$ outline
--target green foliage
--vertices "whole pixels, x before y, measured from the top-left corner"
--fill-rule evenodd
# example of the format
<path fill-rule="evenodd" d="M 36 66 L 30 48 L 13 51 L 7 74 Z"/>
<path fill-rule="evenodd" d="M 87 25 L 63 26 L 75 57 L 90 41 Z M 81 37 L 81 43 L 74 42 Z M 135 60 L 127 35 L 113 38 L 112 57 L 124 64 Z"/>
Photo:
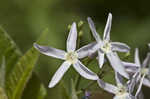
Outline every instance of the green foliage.
<path fill-rule="evenodd" d="M 0 87 L 0 99 L 8 99 L 6 94 L 4 88 Z"/>
<path fill-rule="evenodd" d="M 3 30 L 1 26 L 0 29 L 0 60 L 4 55 L 5 57 L 6 62 L 7 60 L 6 65 L 6 75 L 8 75 L 11 71 L 14 66 L 21 55 L 21 54 L 20 50 L 19 50 L 14 42 L 9 36 L 6 32 L 5 30 L 4 32 L 4 28 Z"/>
<path fill-rule="evenodd" d="M 3 56 L 0 68 L 0 87 L 4 88 L 5 86 L 5 70 L 6 72 L 5 63 L 5 58 Z"/>
<path fill-rule="evenodd" d="M 0 68 L 0 99 L 7 99 L 7 96 L 5 92 L 5 69 L 6 71 L 5 66 L 5 58 L 3 56 Z"/>
<path fill-rule="evenodd" d="M 41 83 L 39 91 L 36 97 L 36 99 L 44 99 L 47 94 L 47 92 L 44 86 L 43 87 L 43 83 L 42 85 Z M 39 86 L 38 85 L 38 87 L 39 87 Z M 34 92 L 34 94 L 35 94 L 35 93 Z M 34 99 L 35 99 L 35 98 L 34 97 Z"/>
<path fill-rule="evenodd" d="M 21 95 L 21 94 L 23 91 L 27 82 L 30 77 L 32 73 L 32 71 L 38 58 L 38 52 L 33 48 L 32 48 L 22 57 L 21 57 L 15 66 L 13 70 L 6 81 L 6 88 L 8 96 L 11 99 L 20 99 Z"/>
<path fill-rule="evenodd" d="M 44 99 L 47 93 L 45 88 L 39 79 L 36 75 L 35 72 L 30 79 L 26 87 L 22 96 L 22 99 L 26 99 L 30 97 L 30 99 Z"/>
<path fill-rule="evenodd" d="M 70 99 L 68 94 L 67 94 L 66 88 L 64 87 L 62 88 L 62 97 L 63 97 L 63 99 Z M 63 85 L 64 86 L 64 85 Z"/>
<path fill-rule="evenodd" d="M 30 49 L 21 57 L 21 53 L 18 48 L 17 48 L 15 44 L 5 31 L 1 28 L 0 29 L 0 48 L 1 46 L 0 53 L 0 57 L 6 56 L 6 62 L 4 58 L 2 58 L 2 65 L 0 69 L 0 99 L 7 99 L 7 97 L 8 95 L 8 99 L 20 99 L 26 86 L 29 79 L 32 75 L 33 70 L 36 62 L 39 56 L 39 54 L 33 47 Z M 40 82 L 41 81 L 37 81 L 39 89 L 38 95 L 36 92 L 37 98 L 38 99 L 44 99 L 42 98 L 46 95 L 46 91 L 44 87 Z M 42 35 L 38 42 L 43 41 L 42 38 L 43 36 Z M 5 77 L 5 70 L 7 75 Z M 43 34 L 45 34 L 44 32 Z M 5 62 L 6 64 L 5 66 Z M 33 99 L 35 99 L 34 97 Z M 6 94 L 7 92 L 7 95 Z"/>

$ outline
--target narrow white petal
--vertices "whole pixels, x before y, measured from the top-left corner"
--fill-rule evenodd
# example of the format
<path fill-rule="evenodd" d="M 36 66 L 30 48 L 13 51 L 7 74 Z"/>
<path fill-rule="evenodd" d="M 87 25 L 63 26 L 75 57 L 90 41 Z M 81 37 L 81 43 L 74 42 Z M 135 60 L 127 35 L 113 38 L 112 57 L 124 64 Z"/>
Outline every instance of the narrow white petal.
<path fill-rule="evenodd" d="M 95 51 L 94 47 L 96 44 L 96 42 L 92 42 L 94 43 L 91 43 L 82 47 L 81 48 L 77 50 L 78 56 L 78 58 L 83 58 L 87 56 L 89 56 L 95 52 L 96 50 Z M 91 54 L 91 52 L 92 52 L 92 53 Z"/>
<path fill-rule="evenodd" d="M 99 35 L 96 30 L 94 23 L 90 17 L 87 18 L 89 26 L 93 35 L 97 42 L 101 41 L 101 39 Z"/>
<path fill-rule="evenodd" d="M 65 51 L 54 48 L 45 46 L 37 45 L 39 44 L 34 43 L 34 47 L 43 54 L 44 54 L 48 56 L 54 57 L 59 59 L 63 59 L 64 61 L 65 57 L 65 53 L 67 53 Z"/>
<path fill-rule="evenodd" d="M 118 56 L 117 53 L 108 53 L 106 54 L 109 61 L 115 71 L 119 73 L 123 76 L 128 79 L 129 77 L 129 76 L 126 71 L 122 63 L 121 62 L 121 61 Z"/>
<path fill-rule="evenodd" d="M 115 72 L 115 77 L 117 85 L 123 85 L 123 79 L 121 75 L 117 72 Z"/>
<path fill-rule="evenodd" d="M 118 88 L 115 86 L 111 84 L 105 82 L 100 79 L 97 80 L 99 86 L 106 91 L 110 93 L 115 94 L 116 93 Z"/>
<path fill-rule="evenodd" d="M 145 86 L 150 87 L 150 80 L 149 80 L 146 78 L 144 78 L 143 83 Z"/>
<path fill-rule="evenodd" d="M 129 91 L 130 95 L 134 90 L 135 86 L 139 80 L 139 72 L 137 71 L 127 83 L 127 84 Z"/>
<path fill-rule="evenodd" d="M 124 52 L 129 52 L 130 50 L 130 48 L 127 44 L 118 42 L 111 42 L 112 48 L 113 51 Z"/>
<path fill-rule="evenodd" d="M 93 80 L 97 80 L 98 78 L 98 77 L 95 73 L 90 70 L 85 66 L 78 60 L 74 65 L 73 63 L 73 66 L 78 73 L 82 76 L 87 79 Z"/>
<path fill-rule="evenodd" d="M 145 74 L 144 74 L 141 79 L 140 82 L 139 86 L 136 92 L 135 96 L 139 96 L 138 95 L 141 90 L 142 86 L 145 76 Z"/>
<path fill-rule="evenodd" d="M 59 68 L 54 75 L 51 80 L 48 87 L 51 88 L 55 86 L 61 79 L 65 73 L 69 68 L 71 65 L 71 64 L 65 61 Z"/>
<path fill-rule="evenodd" d="M 142 67 L 145 67 L 149 65 L 150 63 L 150 54 L 149 52 L 143 62 Z"/>
<path fill-rule="evenodd" d="M 74 22 L 71 27 L 67 40 L 67 51 L 73 51 L 77 48 L 76 47 L 77 33 L 77 30 L 76 23 Z"/>
<path fill-rule="evenodd" d="M 128 68 L 126 68 L 127 73 L 132 76 L 136 71 L 136 70 Z"/>
<path fill-rule="evenodd" d="M 137 64 L 128 62 L 122 62 L 122 63 L 126 68 L 131 67 L 139 68 L 139 66 Z"/>
<path fill-rule="evenodd" d="M 137 70 L 138 72 L 139 66 L 137 66 L 137 64 L 126 62 L 122 62 L 123 65 L 128 73 L 135 73 Z"/>
<path fill-rule="evenodd" d="M 110 39 L 110 33 L 112 21 L 112 15 L 113 14 L 109 13 L 106 25 L 104 31 L 103 41 L 104 40 L 105 40 L 109 41 Z"/>
<path fill-rule="evenodd" d="M 137 64 L 137 66 L 141 66 L 139 55 L 139 49 L 137 47 L 135 50 L 135 64 Z"/>
<path fill-rule="evenodd" d="M 101 69 L 104 63 L 104 53 L 102 53 L 99 49 L 98 54 L 98 60 L 99 66 Z"/>

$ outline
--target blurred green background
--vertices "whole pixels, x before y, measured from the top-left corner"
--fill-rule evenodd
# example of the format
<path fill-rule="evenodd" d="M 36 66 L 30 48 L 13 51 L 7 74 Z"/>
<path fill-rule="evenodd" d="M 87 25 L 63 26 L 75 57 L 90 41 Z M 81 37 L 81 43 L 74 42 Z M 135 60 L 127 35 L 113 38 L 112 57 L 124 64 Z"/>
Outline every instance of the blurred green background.
<path fill-rule="evenodd" d="M 119 41 L 127 43 L 132 49 L 133 52 L 135 47 L 140 47 L 140 55 L 144 58 L 146 53 L 148 50 L 147 45 L 150 41 L 150 5 L 149 7 L 150 2 L 147 0 L 89 0 L 0 0 L 0 24 L 10 35 L 24 54 L 27 50 L 27 49 L 31 48 L 33 44 L 44 30 L 47 29 L 50 31 L 46 39 L 47 42 L 43 43 L 43 45 L 48 45 L 65 50 L 65 43 L 68 31 L 68 25 L 73 23 L 73 21 L 78 22 L 81 20 L 85 22 L 85 27 L 83 33 L 84 36 L 82 41 L 82 45 L 86 44 L 91 41 L 90 35 L 90 31 L 87 24 L 86 18 L 89 16 L 93 19 L 99 32 L 102 36 L 103 31 L 106 21 L 108 13 L 111 12 L 113 16 L 111 35 L 111 39 L 114 41 Z M 47 56 L 41 55 L 39 60 L 34 71 L 38 76 L 45 86 L 47 88 L 49 82 L 56 69 L 60 66 L 62 61 L 52 58 Z M 45 99 L 66 99 L 58 94 L 62 93 L 60 89 L 61 83 L 59 83 L 56 87 L 48 90 L 48 95 Z M 95 92 L 92 99 L 99 99 L 105 94 L 101 93 Z M 71 72 L 75 70 L 69 70 L 65 76 L 67 81 L 67 74 L 72 77 Z M 148 92 L 148 88 L 145 88 L 144 93 Z"/>

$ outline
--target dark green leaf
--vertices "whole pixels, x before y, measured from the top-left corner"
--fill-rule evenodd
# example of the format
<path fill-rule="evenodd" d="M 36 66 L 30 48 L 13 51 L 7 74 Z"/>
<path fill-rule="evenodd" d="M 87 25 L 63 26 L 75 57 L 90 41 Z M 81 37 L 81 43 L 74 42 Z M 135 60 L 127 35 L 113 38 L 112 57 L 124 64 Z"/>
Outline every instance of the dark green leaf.
<path fill-rule="evenodd" d="M 21 54 L 20 50 L 19 50 L 14 42 L 9 36 L 6 32 L 5 30 L 4 32 L 4 28 L 3 30 L 1 26 L 0 29 L 0 60 L 4 55 L 5 57 L 7 70 L 6 68 L 6 77 L 8 73 L 9 74 L 19 58 L 22 54 Z"/>
<path fill-rule="evenodd" d="M 0 87 L 4 88 L 5 86 L 5 70 L 6 72 L 5 65 L 5 58 L 3 57 L 1 62 L 0 71 Z"/>
<path fill-rule="evenodd" d="M 8 78 L 6 78 L 6 88 L 7 94 L 9 99 L 20 99 L 22 95 L 22 93 L 28 81 L 32 74 L 33 68 L 34 70 L 35 63 L 36 63 L 39 56 L 39 54 L 36 50 L 36 49 L 32 47 L 31 49 L 30 49 L 22 56 L 14 67 Z M 41 41 L 45 38 L 42 37 L 46 36 L 44 34 L 46 33 L 43 33 L 43 34 L 39 40 L 37 41 Z"/>
<path fill-rule="evenodd" d="M 30 99 L 44 99 L 44 97 L 45 97 L 47 93 L 45 88 L 39 79 L 36 75 L 35 72 L 30 79 L 24 91 L 24 93 L 22 97 L 22 99 L 26 99 L 30 97 Z"/>
<path fill-rule="evenodd" d="M 5 69 L 6 71 L 5 66 L 5 58 L 3 56 L 0 69 L 0 99 L 7 99 L 7 96 L 5 92 Z"/>

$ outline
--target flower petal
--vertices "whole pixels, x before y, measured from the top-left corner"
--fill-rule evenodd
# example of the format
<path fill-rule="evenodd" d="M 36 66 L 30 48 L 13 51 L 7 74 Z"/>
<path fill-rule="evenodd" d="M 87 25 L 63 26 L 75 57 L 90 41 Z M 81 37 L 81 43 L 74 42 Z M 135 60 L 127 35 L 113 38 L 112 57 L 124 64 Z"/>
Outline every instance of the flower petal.
<path fill-rule="evenodd" d="M 98 78 L 98 76 L 93 72 L 86 67 L 78 60 L 74 65 L 73 63 L 73 66 L 78 73 L 82 76 L 87 79 L 93 80 L 97 80 Z"/>
<path fill-rule="evenodd" d="M 138 96 L 140 91 L 141 91 L 142 85 L 145 77 L 145 73 L 141 78 L 140 83 L 136 92 L 135 96 L 137 97 Z"/>
<path fill-rule="evenodd" d="M 113 94 L 116 94 L 118 88 L 115 86 L 111 84 L 105 82 L 100 79 L 97 80 L 99 86 L 106 91 Z"/>
<path fill-rule="evenodd" d="M 65 73 L 69 68 L 71 65 L 71 64 L 65 61 L 59 68 L 54 75 L 51 80 L 48 87 L 51 88 L 55 86 L 61 79 Z"/>
<path fill-rule="evenodd" d="M 123 65 L 128 73 L 135 73 L 137 70 L 138 72 L 139 66 L 137 66 L 137 64 L 126 62 L 122 62 Z"/>
<path fill-rule="evenodd" d="M 136 65 L 140 67 L 141 65 L 139 55 L 139 49 L 137 47 L 135 50 L 135 61 L 134 59 L 135 63 L 136 64 L 138 64 Z"/>
<path fill-rule="evenodd" d="M 139 76 L 139 72 L 137 71 L 127 83 L 128 88 L 130 95 L 134 90 L 134 88 L 136 84 L 139 80 L 138 81 Z"/>
<path fill-rule="evenodd" d="M 149 80 L 146 78 L 144 78 L 143 83 L 145 86 L 150 87 L 150 80 Z"/>
<path fill-rule="evenodd" d="M 117 85 L 123 85 L 123 79 L 121 75 L 117 72 L 115 72 L 115 77 Z"/>
<path fill-rule="evenodd" d="M 98 52 L 98 60 L 99 66 L 101 69 L 104 63 L 104 53 L 102 53 L 99 49 Z"/>
<path fill-rule="evenodd" d="M 110 52 L 112 53 L 107 53 L 106 55 L 110 63 L 116 72 L 120 73 L 121 75 L 128 79 L 129 79 L 129 76 L 126 71 L 118 56 L 117 53 L 116 53 Z"/>
<path fill-rule="evenodd" d="M 109 41 L 110 39 L 110 33 L 112 21 L 112 15 L 113 14 L 109 13 L 106 25 L 104 31 L 103 41 L 104 40 L 105 40 Z"/>
<path fill-rule="evenodd" d="M 143 62 L 142 67 L 145 67 L 149 65 L 150 63 L 150 54 L 149 52 Z"/>
<path fill-rule="evenodd" d="M 65 53 L 67 53 L 65 51 L 54 48 L 45 46 L 37 45 L 39 44 L 34 43 L 34 47 L 43 54 L 44 54 L 48 56 L 54 57 L 59 59 L 63 59 L 64 61 L 65 57 Z"/>
<path fill-rule="evenodd" d="M 93 35 L 97 42 L 101 41 L 101 39 L 99 35 L 96 30 L 94 23 L 90 17 L 87 18 L 89 26 Z"/>
<path fill-rule="evenodd" d="M 67 51 L 73 51 L 77 48 L 76 47 L 77 33 L 76 23 L 74 22 L 71 27 L 67 40 Z"/>
<path fill-rule="evenodd" d="M 81 48 L 77 50 L 79 60 L 81 58 L 87 57 L 85 56 L 90 56 L 92 54 L 96 51 L 95 48 L 93 48 L 96 44 L 96 42 L 92 42 L 94 43 L 91 43 L 82 47 Z"/>
<path fill-rule="evenodd" d="M 133 67 L 137 68 L 140 67 L 136 65 L 138 64 L 127 62 L 122 62 L 123 65 L 127 68 Z"/>
<path fill-rule="evenodd" d="M 111 42 L 112 48 L 113 51 L 124 52 L 129 52 L 130 48 L 127 44 L 118 42 Z"/>

